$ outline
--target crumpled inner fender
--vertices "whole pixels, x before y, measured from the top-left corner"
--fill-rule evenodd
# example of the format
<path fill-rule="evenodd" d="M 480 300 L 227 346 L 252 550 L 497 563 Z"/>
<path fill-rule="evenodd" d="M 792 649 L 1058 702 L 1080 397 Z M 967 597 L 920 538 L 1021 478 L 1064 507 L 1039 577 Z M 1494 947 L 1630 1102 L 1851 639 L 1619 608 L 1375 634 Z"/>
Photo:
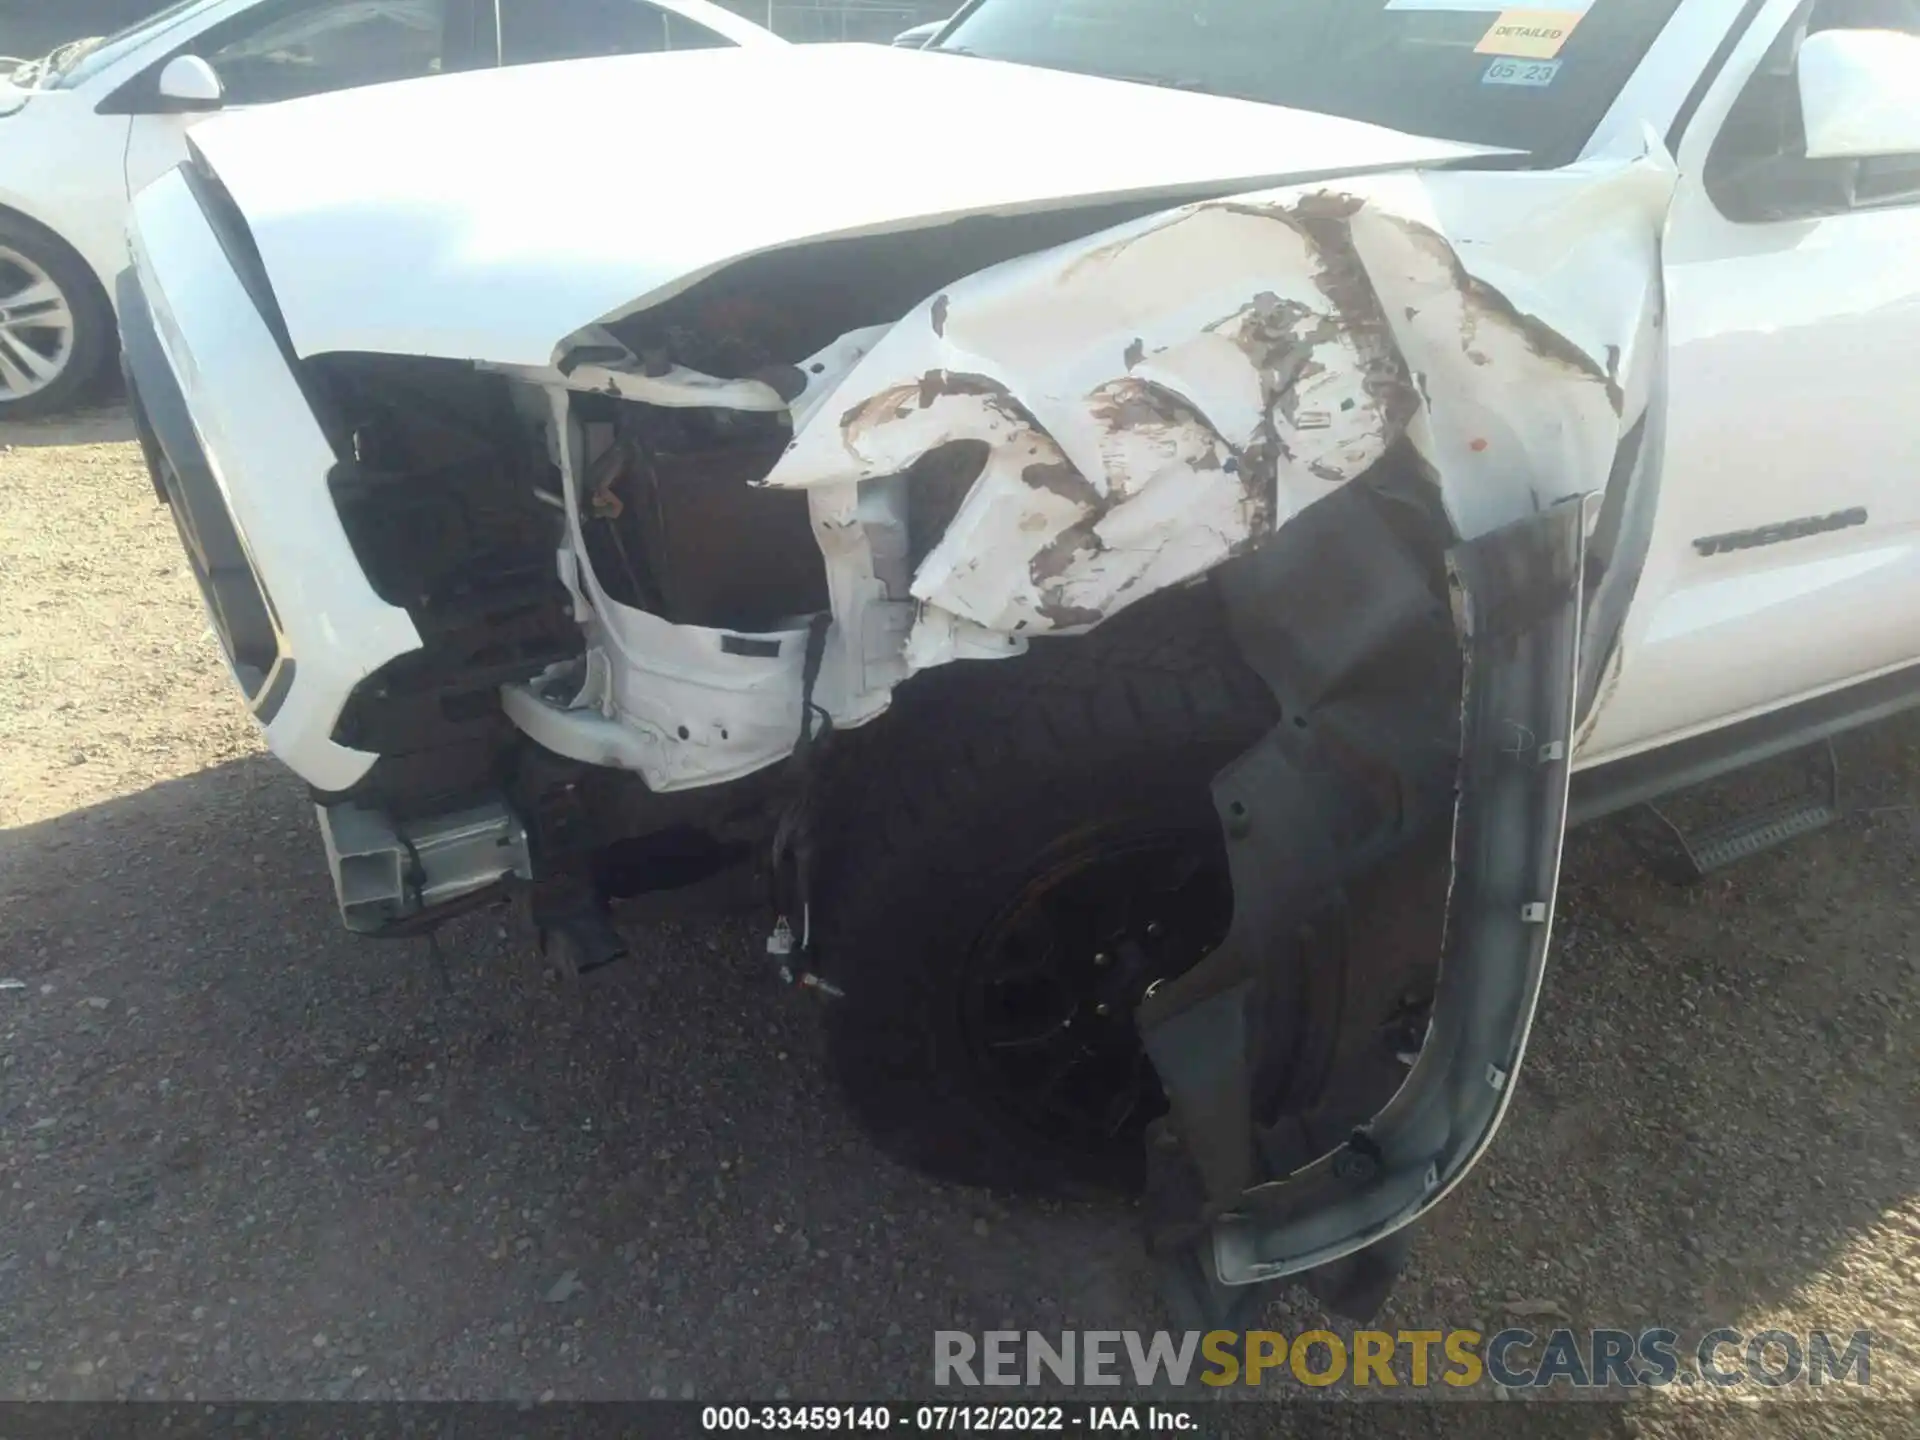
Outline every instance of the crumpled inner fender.
<path fill-rule="evenodd" d="M 959 442 L 984 444 L 986 461 L 944 533 L 915 569 L 910 592 L 923 611 L 907 656 L 913 669 L 954 658 L 956 625 L 1021 636 L 1082 631 L 1140 598 L 1197 576 L 1250 547 L 1333 489 L 1362 475 L 1404 437 L 1430 468 L 1458 532 L 1469 536 L 1603 483 L 1621 434 L 1645 400 L 1629 377 L 1658 320 L 1658 225 L 1671 191 L 1671 162 L 1652 155 L 1558 172 L 1404 173 L 1285 188 L 1186 206 L 983 271 L 928 299 L 877 342 L 810 417 L 765 483 L 806 489 L 903 475 L 932 450 Z"/>

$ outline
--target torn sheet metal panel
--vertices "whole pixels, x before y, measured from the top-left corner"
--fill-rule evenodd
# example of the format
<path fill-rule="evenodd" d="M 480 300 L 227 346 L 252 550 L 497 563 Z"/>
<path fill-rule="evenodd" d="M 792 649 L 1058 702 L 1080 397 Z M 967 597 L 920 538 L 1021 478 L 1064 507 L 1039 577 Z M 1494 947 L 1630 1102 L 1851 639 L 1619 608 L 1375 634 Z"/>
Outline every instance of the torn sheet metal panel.
<path fill-rule="evenodd" d="M 1143 596 L 1202 574 L 1368 468 L 1404 437 L 1429 465 L 1457 530 L 1467 538 L 1604 485 L 1620 436 L 1646 402 L 1643 361 L 1658 325 L 1658 236 L 1674 180 L 1670 161 L 1653 151 L 1554 172 L 1402 173 L 1280 189 L 1194 204 L 986 270 L 927 300 L 874 345 L 796 438 L 767 483 L 804 488 L 900 476 L 932 450 L 961 441 L 984 442 L 988 460 L 942 539 L 916 569 L 911 595 L 925 607 L 907 651 L 912 669 L 962 653 L 951 637 L 981 630 L 1022 636 L 1082 631 Z"/>
<path fill-rule="evenodd" d="M 1372 207 L 1355 218 L 1354 240 L 1422 395 L 1408 435 L 1433 470 L 1458 533 L 1470 539 L 1571 495 L 1603 491 L 1620 441 L 1647 407 L 1662 314 L 1660 239 L 1676 179 L 1673 163 L 1650 137 L 1648 154 L 1630 161 L 1601 160 L 1551 173 L 1463 172 L 1421 178 L 1429 209 L 1424 219 Z"/>

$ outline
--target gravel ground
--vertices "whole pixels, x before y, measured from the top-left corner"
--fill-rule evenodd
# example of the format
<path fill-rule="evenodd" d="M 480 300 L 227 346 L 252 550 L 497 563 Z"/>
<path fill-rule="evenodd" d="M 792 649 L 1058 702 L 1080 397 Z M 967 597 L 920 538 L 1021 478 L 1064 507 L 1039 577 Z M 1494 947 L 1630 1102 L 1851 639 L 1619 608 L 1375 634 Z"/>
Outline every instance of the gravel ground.
<path fill-rule="evenodd" d="M 0 1397 L 871 1397 L 923 1391 L 936 1328 L 1152 1328 L 1161 1323 L 1126 1207 L 1013 1203 L 924 1181 L 885 1163 L 857 1135 L 821 1074 L 809 1005 L 773 988 L 747 921 L 712 896 L 627 914 L 639 963 L 582 1000 L 544 975 L 521 923 L 485 914 L 451 927 L 444 985 L 422 942 L 358 943 L 341 931 L 302 787 L 266 757 L 227 682 L 172 534 L 116 414 L 0 437 L 0 900 L 0 1001 Z M 1537 1324 L 1875 1330 L 1875 1406 L 1705 1404 L 1699 1391 L 1580 1408 L 1579 1434 L 1914 1434 L 1920 1394 L 1920 1105 L 1915 1066 L 1920 724 L 1898 723 L 1843 742 L 1854 812 L 1841 825 L 1691 889 L 1653 877 L 1617 824 L 1572 839 L 1558 951 L 1514 1111 L 1491 1157 L 1425 1227 L 1387 1326 Z M 1366 1432 L 1429 1433 L 1420 1408 L 1366 1406 Z M 1297 1293 L 1270 1320 L 1290 1332 L 1316 1318 Z"/>

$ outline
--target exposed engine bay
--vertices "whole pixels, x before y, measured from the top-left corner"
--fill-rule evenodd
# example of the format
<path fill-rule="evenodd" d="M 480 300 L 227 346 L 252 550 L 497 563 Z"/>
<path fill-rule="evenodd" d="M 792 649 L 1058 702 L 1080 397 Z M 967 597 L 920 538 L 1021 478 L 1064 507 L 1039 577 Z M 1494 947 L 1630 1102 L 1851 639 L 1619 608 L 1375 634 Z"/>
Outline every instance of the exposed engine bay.
<path fill-rule="evenodd" d="M 844 729 L 876 716 L 906 670 L 899 652 L 913 615 L 912 572 L 944 534 L 985 460 L 983 441 L 947 444 L 859 499 L 857 523 L 817 521 L 811 496 L 765 485 L 803 421 L 889 325 L 931 289 L 1007 258 L 1098 230 L 1156 208 L 1137 202 L 1034 215 L 971 219 L 912 237 L 855 239 L 758 257 L 652 309 L 578 337 L 551 372 L 532 373 L 425 358 L 331 353 L 307 363 L 309 380 L 344 462 L 328 480 L 356 556 L 383 598 L 408 610 L 425 642 L 359 685 L 333 738 L 382 758 L 352 790 L 322 801 L 346 921 L 370 933 L 403 933 L 507 874 L 588 872 L 598 894 L 675 884 L 739 858 L 747 835 L 763 838 L 780 762 L 793 750 L 807 693 Z M 512 807 L 490 809 L 481 855 L 455 861 L 435 894 L 432 818 L 454 814 L 463 835 L 471 812 L 510 792 Z M 868 636 L 855 655 L 821 647 L 818 621 L 843 613 Z M 352 851 L 402 860 L 351 896 Z"/>

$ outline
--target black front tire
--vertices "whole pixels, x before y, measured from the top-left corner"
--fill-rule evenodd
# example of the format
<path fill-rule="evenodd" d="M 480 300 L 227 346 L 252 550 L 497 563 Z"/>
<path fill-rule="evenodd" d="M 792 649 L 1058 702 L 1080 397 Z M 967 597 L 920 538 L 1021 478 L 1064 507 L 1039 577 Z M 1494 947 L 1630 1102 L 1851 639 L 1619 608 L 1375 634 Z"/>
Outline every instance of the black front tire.
<path fill-rule="evenodd" d="M 84 260 L 53 233 L 21 216 L 0 210 L 0 251 L 12 250 L 43 272 L 57 287 L 73 320 L 71 346 L 61 372 L 43 387 L 12 399 L 0 390 L 0 423 L 40 419 L 61 414 L 99 395 L 115 353 L 116 328 L 112 310 L 93 273 Z"/>
<path fill-rule="evenodd" d="M 829 1057 L 862 1127 L 892 1156 L 943 1179 L 1004 1189 L 1077 1193 L 1136 1189 L 1141 1178 L 1144 1113 L 1131 1115 L 1115 1134 L 1063 1134 L 984 1070 L 967 1022 L 969 973 L 983 939 L 1037 881 L 1087 856 L 1179 841 L 1224 885 L 1215 944 L 1231 919 L 1231 889 L 1209 786 L 1214 776 L 1275 723 L 1274 702 L 1230 646 L 1209 590 L 1159 597 L 1084 638 L 1040 641 L 1021 659 L 951 666 L 904 686 L 843 793 L 852 796 L 833 826 L 833 871 L 822 888 L 822 963 L 845 995 L 827 1008 Z"/>

